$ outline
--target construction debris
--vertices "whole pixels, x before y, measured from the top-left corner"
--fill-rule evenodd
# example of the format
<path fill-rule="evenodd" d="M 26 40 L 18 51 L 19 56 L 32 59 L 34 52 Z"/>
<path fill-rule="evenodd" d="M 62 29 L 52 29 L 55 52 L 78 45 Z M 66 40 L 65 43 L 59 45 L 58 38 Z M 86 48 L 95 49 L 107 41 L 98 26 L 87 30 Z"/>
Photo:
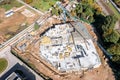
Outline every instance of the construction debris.
<path fill-rule="evenodd" d="M 41 36 L 40 41 L 41 39 L 40 48 L 40 56 L 46 60 L 59 70 L 62 72 L 76 71 L 80 70 L 84 70 L 88 69 L 95 68 L 99 67 L 101 63 L 99 58 L 98 53 L 97 53 L 93 43 L 89 36 L 83 33 L 85 35 L 86 41 L 83 40 L 81 34 L 75 30 L 75 27 L 71 27 L 70 24 L 62 24 L 60 25 L 55 25 L 55 27 L 53 28 L 51 28 Z M 79 36 L 76 36 L 77 35 Z"/>

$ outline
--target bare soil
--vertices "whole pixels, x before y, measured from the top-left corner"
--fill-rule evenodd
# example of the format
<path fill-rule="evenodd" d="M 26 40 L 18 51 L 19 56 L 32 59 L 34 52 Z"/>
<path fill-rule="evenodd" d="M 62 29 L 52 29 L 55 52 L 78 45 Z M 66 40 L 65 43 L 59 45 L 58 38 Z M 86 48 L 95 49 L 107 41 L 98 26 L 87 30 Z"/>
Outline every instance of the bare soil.
<path fill-rule="evenodd" d="M 27 17 L 20 13 L 25 9 L 27 9 L 27 7 L 23 7 L 23 8 L 15 12 L 12 16 L 8 17 L 5 17 L 5 9 L 1 8 L 0 9 L 0 44 L 1 44 L 9 39 L 24 29 L 34 22 L 38 17 L 39 15 L 33 11 L 30 12 L 32 12 L 36 15 L 32 17 Z M 22 25 L 22 24 L 27 24 L 23 26 Z"/>
<path fill-rule="evenodd" d="M 33 65 L 34 65 L 34 66 L 38 72 L 39 72 L 47 76 L 48 76 L 54 80 L 115 80 L 113 73 L 107 62 L 107 60 L 104 55 L 102 51 L 94 41 L 94 44 L 99 55 L 101 60 L 101 66 L 99 68 L 83 71 L 71 72 L 63 74 L 57 70 L 53 68 L 52 67 L 49 63 L 39 56 L 39 42 L 37 42 L 33 44 L 29 44 L 31 45 L 27 48 L 27 52 L 28 51 L 30 52 L 26 54 L 19 54 L 22 58 L 26 60 Z M 54 19 L 51 20 L 51 19 L 47 22 L 40 28 L 38 33 L 40 34 L 41 33 L 48 28 L 46 27 L 49 26 L 55 23 L 59 23 L 61 21 Z M 87 28 L 89 32 L 92 36 L 92 37 L 97 39 L 97 37 L 93 31 L 92 32 L 92 27 L 89 25 L 85 23 L 84 24 Z M 35 36 L 38 37 L 38 36 L 39 35 Z M 33 47 L 34 46 L 36 47 Z"/>

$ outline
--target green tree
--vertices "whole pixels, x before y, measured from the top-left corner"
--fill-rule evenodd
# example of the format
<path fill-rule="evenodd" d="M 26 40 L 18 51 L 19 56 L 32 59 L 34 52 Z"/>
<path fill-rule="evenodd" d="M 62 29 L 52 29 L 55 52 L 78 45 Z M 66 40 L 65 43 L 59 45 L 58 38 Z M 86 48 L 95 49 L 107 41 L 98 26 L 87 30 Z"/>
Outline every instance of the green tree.
<path fill-rule="evenodd" d="M 120 55 L 113 55 L 112 57 L 112 61 L 115 63 L 120 64 Z"/>
<path fill-rule="evenodd" d="M 91 7 L 87 6 L 87 9 L 86 7 L 84 14 L 85 12 L 85 16 L 87 20 L 89 20 L 90 23 L 94 21 L 93 15 L 94 15 L 93 11 Z M 88 7 L 89 7 L 89 8 L 88 9 Z"/>
<path fill-rule="evenodd" d="M 106 16 L 104 21 L 101 27 L 102 27 L 103 33 L 103 37 L 105 42 L 109 42 L 114 43 L 114 44 L 118 42 L 120 36 L 118 32 L 114 30 L 115 22 L 116 24 L 117 18 L 114 16 L 116 15 L 110 15 Z"/>
<path fill-rule="evenodd" d="M 38 23 L 35 23 L 34 28 L 35 30 L 39 29 L 40 25 L 39 27 Z"/>
<path fill-rule="evenodd" d="M 105 42 L 110 42 L 115 44 L 116 43 L 117 43 L 120 37 L 119 33 L 115 30 L 111 29 L 108 29 L 105 33 L 104 31 L 103 37 Z"/>
<path fill-rule="evenodd" d="M 83 12 L 83 8 L 82 4 L 78 3 L 80 4 L 77 4 L 75 9 L 76 15 L 80 18 Z"/>
<path fill-rule="evenodd" d="M 59 16 L 63 11 L 62 10 L 62 9 L 57 6 L 55 7 L 53 7 L 51 13 L 53 15 Z"/>
<path fill-rule="evenodd" d="M 58 9 L 54 8 L 53 8 L 51 12 L 52 15 L 54 15 L 58 16 L 59 14 L 59 13 Z"/>
<path fill-rule="evenodd" d="M 111 55 L 119 55 L 120 57 L 120 45 L 118 44 L 114 44 L 110 46 L 107 50 Z"/>
<path fill-rule="evenodd" d="M 117 21 L 118 19 L 114 16 L 116 15 L 108 15 L 107 17 L 106 15 L 104 22 L 102 26 L 102 28 L 104 32 L 108 31 L 108 29 L 113 29 L 115 25 L 115 24 Z"/>
<path fill-rule="evenodd" d="M 94 21 L 94 16 L 93 18 L 94 13 L 93 9 L 90 5 L 90 4 L 85 1 L 83 1 L 83 2 L 76 5 L 75 12 L 77 17 L 82 18 L 90 22 L 90 23 Z"/>

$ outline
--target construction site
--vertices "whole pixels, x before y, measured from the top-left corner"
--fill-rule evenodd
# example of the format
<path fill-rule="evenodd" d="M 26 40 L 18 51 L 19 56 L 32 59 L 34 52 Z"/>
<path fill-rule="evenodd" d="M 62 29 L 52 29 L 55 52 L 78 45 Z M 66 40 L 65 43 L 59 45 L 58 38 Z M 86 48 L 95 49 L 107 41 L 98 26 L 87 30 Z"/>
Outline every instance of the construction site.
<path fill-rule="evenodd" d="M 29 32 L 31 33 L 26 33 L 20 40 L 13 45 L 12 46 L 12 50 L 15 54 L 16 55 L 20 57 L 27 63 L 37 72 L 40 74 L 42 73 L 43 74 L 53 79 L 54 80 L 101 80 L 101 76 L 103 79 L 104 80 L 112 80 L 113 78 L 112 74 L 110 78 L 108 77 L 110 76 L 109 73 L 113 74 L 112 73 L 111 70 L 108 65 L 103 56 L 103 53 L 96 43 L 97 38 L 94 32 L 92 26 L 82 21 L 74 20 L 73 21 L 73 17 L 71 20 L 67 19 L 61 20 L 57 17 L 55 16 L 49 16 L 49 13 L 48 15 L 44 15 L 43 17 L 47 17 L 41 25 L 41 21 L 39 21 L 35 22 L 39 25 L 39 29 L 35 31 Z M 62 9 L 66 10 L 61 6 Z M 70 15 L 69 12 L 68 15 Z M 69 20 L 67 21 L 64 20 Z"/>
<path fill-rule="evenodd" d="M 90 37 L 85 29 L 84 25 L 82 30 L 80 29 L 82 28 L 78 25 L 81 23 L 77 22 L 77 23 L 73 23 L 71 24 L 76 26 L 74 27 L 70 26 L 70 24 L 62 24 L 53 26 L 53 28 L 51 28 L 40 37 L 40 56 L 42 57 L 49 62 L 55 67 L 59 70 L 63 72 L 75 71 L 88 69 L 95 68 L 99 67 L 101 63 L 97 52 Z M 84 30 L 84 33 L 81 34 L 81 31 L 83 32 Z M 82 37 L 83 36 L 85 37 Z"/>

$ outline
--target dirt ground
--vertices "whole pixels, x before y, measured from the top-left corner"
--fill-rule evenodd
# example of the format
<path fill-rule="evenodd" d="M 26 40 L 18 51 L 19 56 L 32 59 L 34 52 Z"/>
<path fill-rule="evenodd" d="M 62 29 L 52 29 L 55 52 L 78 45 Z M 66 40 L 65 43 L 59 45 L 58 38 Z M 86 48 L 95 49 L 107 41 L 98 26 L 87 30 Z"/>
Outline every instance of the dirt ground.
<path fill-rule="evenodd" d="M 113 73 L 111 69 L 107 63 L 103 53 L 99 47 L 98 47 L 96 43 L 94 43 L 94 44 L 99 55 L 101 60 L 101 64 L 102 63 L 100 67 L 98 68 L 85 71 L 70 72 L 68 73 L 62 74 L 57 70 L 52 67 L 49 63 L 41 58 L 40 59 L 39 52 L 39 46 L 40 44 L 39 43 L 41 42 L 37 41 L 36 43 L 32 44 L 30 44 L 29 49 L 28 47 L 26 51 L 30 51 L 28 53 L 24 54 L 19 54 L 20 56 L 31 64 L 35 66 L 32 67 L 35 67 L 37 70 L 39 72 L 47 76 L 48 76 L 54 80 L 115 80 Z M 47 28 L 47 26 L 54 24 L 53 22 L 57 23 L 57 22 L 59 23 L 60 21 L 56 19 L 52 19 L 51 21 L 51 19 L 47 22 L 39 29 L 40 31 L 38 32 L 39 34 Z M 89 31 L 89 32 L 92 36 L 92 37 L 97 39 L 97 37 L 93 31 L 91 26 L 85 23 L 84 25 L 86 26 Z M 36 39 L 40 39 L 38 37 L 40 36 L 38 35 L 37 34 Z M 34 46 L 36 47 L 33 47 Z"/>
<path fill-rule="evenodd" d="M 35 13 L 35 12 L 30 10 L 31 12 L 35 14 L 35 16 L 31 17 L 27 17 L 24 15 L 20 13 L 26 9 L 28 9 L 26 6 L 17 11 L 11 16 L 9 17 L 5 17 L 5 10 L 2 8 L 0 8 L 0 44 L 1 44 L 12 37 L 16 34 L 18 33 L 27 27 L 35 21 L 40 15 L 37 14 L 39 13 Z M 12 9 L 15 10 L 15 8 Z"/>

